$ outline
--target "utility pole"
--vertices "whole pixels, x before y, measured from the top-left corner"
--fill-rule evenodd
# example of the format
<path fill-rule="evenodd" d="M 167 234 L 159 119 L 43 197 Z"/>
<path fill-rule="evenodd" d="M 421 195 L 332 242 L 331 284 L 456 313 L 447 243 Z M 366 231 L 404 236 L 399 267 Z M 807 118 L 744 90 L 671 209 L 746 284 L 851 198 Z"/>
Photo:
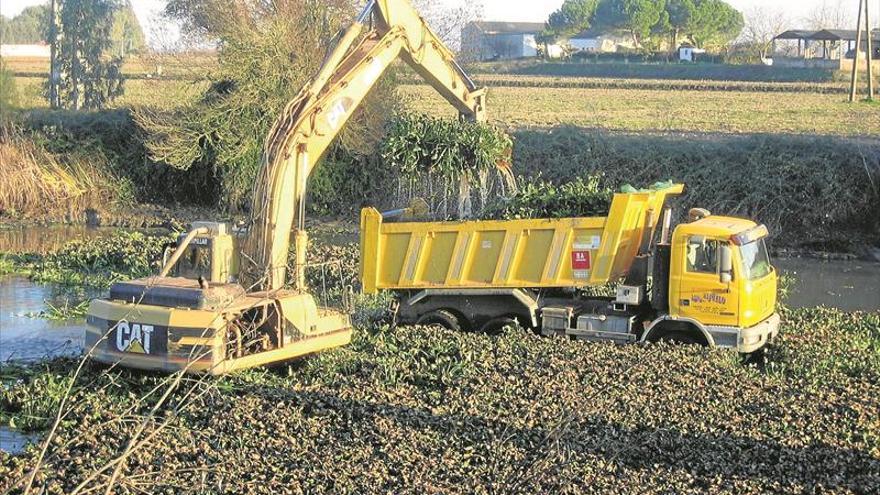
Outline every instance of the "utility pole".
<path fill-rule="evenodd" d="M 863 9 L 864 0 L 859 0 L 859 7 L 857 19 L 857 26 L 856 43 L 852 70 L 850 90 L 849 102 L 854 102 L 856 97 L 856 91 L 858 75 L 858 70 L 860 58 L 859 56 L 861 47 L 862 25 L 862 16 L 864 8 Z"/>
<path fill-rule="evenodd" d="M 873 74 L 873 48 L 872 43 L 873 33 L 870 21 L 870 9 L 869 11 L 870 0 L 865 0 L 865 26 L 867 34 L 867 54 L 866 58 L 867 64 L 868 92 L 868 100 L 872 101 L 874 97 Z"/>

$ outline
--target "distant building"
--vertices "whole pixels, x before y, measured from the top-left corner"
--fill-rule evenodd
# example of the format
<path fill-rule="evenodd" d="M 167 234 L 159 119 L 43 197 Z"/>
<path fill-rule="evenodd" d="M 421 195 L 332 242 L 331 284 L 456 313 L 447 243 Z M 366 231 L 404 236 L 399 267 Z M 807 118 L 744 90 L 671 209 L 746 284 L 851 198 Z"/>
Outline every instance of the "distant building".
<path fill-rule="evenodd" d="M 580 52 L 587 53 L 615 53 L 622 50 L 631 49 L 635 47 L 632 37 L 625 33 L 600 31 L 592 30 L 586 30 L 570 38 L 567 43 L 570 52 L 573 54 Z"/>
<path fill-rule="evenodd" d="M 13 58 L 50 59 L 51 50 L 49 44 L 2 44 L 0 47 L 0 57 L 12 59 Z"/>
<path fill-rule="evenodd" d="M 545 28 L 545 23 L 513 22 L 486 22 L 479 21 L 469 23 L 462 29 L 462 53 L 467 57 L 482 61 L 512 59 L 536 57 L 544 47 L 540 47 L 537 38 Z"/>
<path fill-rule="evenodd" d="M 698 48 L 688 44 L 684 44 L 679 47 L 679 60 L 685 62 L 694 62 L 698 61 L 700 55 L 707 53 L 705 49 Z"/>
<path fill-rule="evenodd" d="M 854 30 L 838 30 L 832 29 L 816 30 L 801 30 L 797 29 L 784 32 L 774 37 L 771 53 L 773 65 L 789 67 L 811 67 L 844 70 L 851 70 L 856 50 L 856 41 L 858 33 Z M 873 55 L 874 59 L 880 59 L 880 30 L 873 30 L 871 35 Z M 861 64 L 865 64 L 865 57 L 867 46 L 866 31 L 863 31 L 861 44 L 858 48 L 862 58 Z"/>

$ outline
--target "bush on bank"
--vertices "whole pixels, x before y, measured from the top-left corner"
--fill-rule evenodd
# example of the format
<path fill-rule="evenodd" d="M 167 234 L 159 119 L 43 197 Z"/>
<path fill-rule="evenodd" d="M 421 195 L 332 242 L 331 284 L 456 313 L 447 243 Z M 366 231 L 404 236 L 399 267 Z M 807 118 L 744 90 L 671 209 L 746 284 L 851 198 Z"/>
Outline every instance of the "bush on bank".
<path fill-rule="evenodd" d="M 562 185 L 576 177 L 601 176 L 601 185 L 615 190 L 625 183 L 640 187 L 669 179 L 686 184 L 685 196 L 679 202 L 684 208 L 703 207 L 715 213 L 745 216 L 770 226 L 776 245 L 837 249 L 848 249 L 866 242 L 880 242 L 880 145 L 875 142 L 816 136 L 772 135 L 655 135 L 600 132 L 576 127 L 563 126 L 548 130 L 523 129 L 515 131 L 514 166 L 526 183 L 539 179 Z"/>

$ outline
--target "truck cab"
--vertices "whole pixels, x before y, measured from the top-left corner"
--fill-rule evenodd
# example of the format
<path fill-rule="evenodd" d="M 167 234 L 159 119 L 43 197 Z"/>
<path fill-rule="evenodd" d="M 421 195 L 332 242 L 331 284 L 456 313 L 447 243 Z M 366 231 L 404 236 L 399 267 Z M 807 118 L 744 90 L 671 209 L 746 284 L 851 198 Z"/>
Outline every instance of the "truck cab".
<path fill-rule="evenodd" d="M 670 245 L 668 291 L 668 312 L 652 324 L 661 328 L 665 322 L 686 322 L 699 330 L 710 345 L 735 348 L 744 353 L 751 352 L 765 345 L 778 331 L 779 318 L 775 314 L 777 287 L 777 272 L 771 264 L 765 242 L 768 232 L 766 227 L 744 219 L 723 216 L 701 215 L 692 222 L 681 224 L 674 231 Z"/>

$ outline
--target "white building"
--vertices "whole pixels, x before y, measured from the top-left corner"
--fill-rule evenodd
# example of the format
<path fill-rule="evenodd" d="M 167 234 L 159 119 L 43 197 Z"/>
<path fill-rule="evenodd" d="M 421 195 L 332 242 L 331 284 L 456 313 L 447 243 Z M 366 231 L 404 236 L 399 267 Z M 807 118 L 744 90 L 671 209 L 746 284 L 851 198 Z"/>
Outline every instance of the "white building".
<path fill-rule="evenodd" d="M 625 33 L 611 32 L 602 32 L 589 30 L 577 34 L 568 40 L 568 45 L 572 53 L 584 52 L 585 53 L 615 53 L 622 50 L 631 49 L 635 47 L 632 37 Z"/>
<path fill-rule="evenodd" d="M 539 44 L 536 39 L 545 28 L 545 23 L 507 22 L 481 22 L 469 22 L 462 31 L 462 53 L 467 57 L 481 61 L 525 58 L 539 56 Z"/>
<path fill-rule="evenodd" d="M 0 56 L 11 59 L 15 58 L 50 59 L 50 46 L 47 44 L 4 44 L 0 46 Z"/>
<path fill-rule="evenodd" d="M 705 54 L 706 50 L 688 45 L 682 45 L 679 49 L 679 60 L 689 62 L 696 62 L 700 55 Z"/>

